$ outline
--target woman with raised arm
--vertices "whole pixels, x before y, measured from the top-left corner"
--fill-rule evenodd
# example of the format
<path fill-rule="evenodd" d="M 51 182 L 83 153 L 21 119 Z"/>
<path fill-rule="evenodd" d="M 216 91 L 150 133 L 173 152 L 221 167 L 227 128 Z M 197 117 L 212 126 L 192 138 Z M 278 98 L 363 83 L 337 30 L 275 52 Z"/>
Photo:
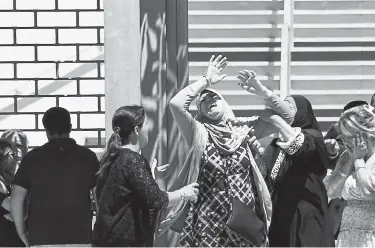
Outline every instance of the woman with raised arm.
<path fill-rule="evenodd" d="M 374 107 L 364 105 L 355 107 L 345 111 L 341 116 L 338 124 L 346 150 L 340 157 L 337 165 L 333 172 L 324 179 L 330 199 L 331 198 L 341 197 L 347 200 L 347 205 L 344 210 L 341 223 L 341 229 L 337 241 L 337 247 L 375 247 L 375 239 L 375 120 Z"/>
<path fill-rule="evenodd" d="M 330 161 L 319 125 L 316 119 L 310 102 L 304 96 L 293 96 L 285 98 L 295 115 L 293 123 L 289 125 L 277 115 L 270 115 L 268 121 L 276 126 L 282 138 L 272 141 L 262 156 L 264 162 L 268 168 L 268 174 L 266 178 L 272 197 L 273 211 L 269 233 L 269 243 L 271 247 L 331 247 L 335 245 L 332 224 L 329 214 L 327 193 L 323 181 Z"/>
<path fill-rule="evenodd" d="M 257 117 L 245 118 L 236 118 L 228 104 L 221 95 L 210 87 L 222 81 L 225 76 L 221 74 L 228 61 L 220 55 L 216 58 L 212 56 L 205 76 L 180 91 L 170 102 L 170 107 L 175 121 L 185 140 L 191 148 L 187 159 L 173 185 L 172 189 L 177 188 L 192 182 L 198 182 L 200 186 L 200 191 L 197 202 L 193 204 L 183 204 L 171 211 L 161 226 L 161 232 L 172 224 L 171 229 L 180 233 L 179 246 L 217 247 L 260 246 L 267 244 L 267 231 L 271 209 L 270 196 L 260 171 L 247 144 L 250 129 L 259 139 L 273 132 L 274 128 Z M 241 81 L 241 85 L 246 88 L 249 92 L 256 93 L 264 98 L 269 106 L 286 119 L 292 121 L 292 113 L 285 103 L 262 84 L 256 77 L 254 72 L 246 71 L 241 71 L 238 77 Z M 189 112 L 189 107 L 193 99 L 197 99 L 198 115 L 194 118 Z"/>
<path fill-rule="evenodd" d="M 96 195 L 97 195 L 99 209 L 96 222 L 94 226 L 94 245 L 103 247 L 114 246 L 131 246 L 129 247 L 153 246 L 154 236 L 158 226 L 160 213 L 168 207 L 178 204 L 181 200 L 192 201 L 197 201 L 198 189 L 196 183 L 188 185 L 172 192 L 165 192 L 160 190 L 153 177 L 150 166 L 145 157 L 140 154 L 141 149 L 148 143 L 148 126 L 147 117 L 144 108 L 140 106 L 134 105 L 120 107 L 115 113 L 112 119 L 112 128 L 114 132 L 111 137 L 108 143 L 107 148 L 101 160 L 101 166 L 99 172 L 98 182 Z"/>

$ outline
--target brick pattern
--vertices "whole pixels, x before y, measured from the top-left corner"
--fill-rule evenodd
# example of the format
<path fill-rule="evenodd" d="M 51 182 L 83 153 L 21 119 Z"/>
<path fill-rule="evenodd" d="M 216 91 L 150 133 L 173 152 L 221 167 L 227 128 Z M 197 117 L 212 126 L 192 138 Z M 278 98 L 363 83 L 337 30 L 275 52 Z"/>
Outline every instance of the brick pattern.
<path fill-rule="evenodd" d="M 67 108 L 72 114 L 73 129 L 72 136 L 79 144 L 86 145 L 94 150 L 101 148 L 103 143 L 105 123 L 104 110 L 104 45 L 104 25 L 103 0 L 1 0 L 0 9 L 0 133 L 7 129 L 16 128 L 24 130 L 29 139 L 31 148 L 43 144 L 46 140 L 42 120 L 43 112 L 47 109 L 54 106 L 61 106 Z"/>

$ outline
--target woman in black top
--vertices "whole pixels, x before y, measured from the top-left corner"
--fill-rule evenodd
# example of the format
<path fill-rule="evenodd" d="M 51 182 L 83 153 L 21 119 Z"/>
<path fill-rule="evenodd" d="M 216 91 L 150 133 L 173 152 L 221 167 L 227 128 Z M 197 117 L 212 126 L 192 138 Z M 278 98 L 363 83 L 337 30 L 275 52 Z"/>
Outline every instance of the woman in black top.
<path fill-rule="evenodd" d="M 1 204 L 0 211 L 0 247 L 23 247 L 24 245 L 22 241 L 19 238 L 14 224 L 11 220 L 9 212 L 10 208 L 10 200 L 11 182 L 16 172 L 18 161 L 16 154 L 16 147 L 10 142 L 4 139 L 0 139 L 0 200 Z"/>
<path fill-rule="evenodd" d="M 320 128 L 316 119 L 310 102 L 304 96 L 293 96 L 286 99 L 290 107 L 295 113 L 294 120 L 291 127 L 276 115 L 270 116 L 269 121 L 278 128 L 282 138 L 273 140 L 262 157 L 268 168 L 268 174 L 266 178 L 272 195 L 273 211 L 269 233 L 269 246 L 274 247 L 335 247 L 332 225 L 328 210 L 328 199 L 323 180 L 326 175 L 329 159 Z"/>
<path fill-rule="evenodd" d="M 99 209 L 96 222 L 94 226 L 94 245 L 99 246 L 131 246 L 135 247 L 146 246 L 153 246 L 154 234 L 158 228 L 160 214 L 169 206 L 179 204 L 181 200 L 187 200 L 195 202 L 197 199 L 198 191 L 197 184 L 191 184 L 173 192 L 164 192 L 160 190 L 153 177 L 149 163 L 139 152 L 148 143 L 148 126 L 145 111 L 142 107 L 134 105 L 121 107 L 115 113 L 112 120 L 112 127 L 114 132 L 108 143 L 106 152 L 101 160 L 101 166 L 96 193 L 98 200 Z"/>

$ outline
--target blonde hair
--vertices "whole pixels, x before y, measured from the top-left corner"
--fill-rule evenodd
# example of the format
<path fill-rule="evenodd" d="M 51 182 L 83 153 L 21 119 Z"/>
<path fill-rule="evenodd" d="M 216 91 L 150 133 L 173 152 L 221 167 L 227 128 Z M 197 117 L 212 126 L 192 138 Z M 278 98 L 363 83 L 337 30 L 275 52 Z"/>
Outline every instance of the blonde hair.
<path fill-rule="evenodd" d="M 353 107 L 343 112 L 339 120 L 339 127 L 342 135 L 349 137 L 355 137 L 356 134 L 361 132 L 365 133 L 369 136 L 375 138 L 375 109 L 367 105 L 363 105 L 361 106 Z"/>

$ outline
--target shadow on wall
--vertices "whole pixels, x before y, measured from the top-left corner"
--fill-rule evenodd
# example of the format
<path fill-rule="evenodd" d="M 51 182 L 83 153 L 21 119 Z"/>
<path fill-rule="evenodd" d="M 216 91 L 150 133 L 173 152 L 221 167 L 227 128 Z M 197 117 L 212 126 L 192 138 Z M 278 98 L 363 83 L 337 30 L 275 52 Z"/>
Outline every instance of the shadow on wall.
<path fill-rule="evenodd" d="M 97 63 L 87 63 L 80 66 L 66 74 L 61 76 L 58 76 L 55 81 L 53 81 L 39 90 L 38 95 L 51 95 L 58 90 L 63 87 L 72 82 L 71 80 L 77 76 L 75 75 L 82 75 L 86 74 L 91 71 L 96 70 L 98 65 Z M 37 102 L 40 99 L 37 94 L 35 97 L 23 97 L 17 100 L 17 111 Z M 0 109 L 0 113 L 5 112 L 14 112 L 14 106 L 15 105 L 11 104 Z M 92 59 L 98 61 L 104 59 L 104 54 L 101 54 L 98 56 Z M 11 115 L 0 115 L 0 122 L 7 118 L 11 117 Z"/>
<path fill-rule="evenodd" d="M 179 170 L 179 166 L 182 165 L 187 154 L 188 148 L 176 126 L 169 109 L 168 104 L 172 97 L 180 90 L 188 84 L 188 74 L 187 63 L 185 71 L 179 71 L 176 65 L 182 61 L 187 61 L 188 49 L 186 44 L 177 45 L 168 43 L 165 5 L 153 3 L 148 3 L 141 5 L 141 13 L 145 13 L 141 17 L 141 81 L 142 103 L 147 112 L 150 128 L 148 146 L 144 149 L 143 154 L 151 161 L 156 158 L 159 165 L 167 163 L 171 164 L 171 169 L 166 173 L 164 182 L 157 182 L 165 191 L 171 186 L 168 178 L 173 178 Z"/>
<path fill-rule="evenodd" d="M 141 1 L 141 82 L 142 104 L 146 109 L 150 121 L 149 144 L 142 153 L 151 161 L 156 157 L 159 165 L 169 163 L 171 168 L 163 175 L 163 179 L 157 182 L 160 188 L 167 191 L 171 188 L 173 180 L 178 175 L 187 155 L 189 148 L 180 133 L 169 109 L 168 105 L 172 97 L 180 90 L 188 85 L 188 66 L 187 9 L 187 0 L 164 0 L 160 1 Z M 179 234 L 169 230 L 165 234 L 155 239 L 154 246 L 167 247 L 174 247 L 177 243 Z M 181 11 L 186 13 L 179 14 Z"/>

